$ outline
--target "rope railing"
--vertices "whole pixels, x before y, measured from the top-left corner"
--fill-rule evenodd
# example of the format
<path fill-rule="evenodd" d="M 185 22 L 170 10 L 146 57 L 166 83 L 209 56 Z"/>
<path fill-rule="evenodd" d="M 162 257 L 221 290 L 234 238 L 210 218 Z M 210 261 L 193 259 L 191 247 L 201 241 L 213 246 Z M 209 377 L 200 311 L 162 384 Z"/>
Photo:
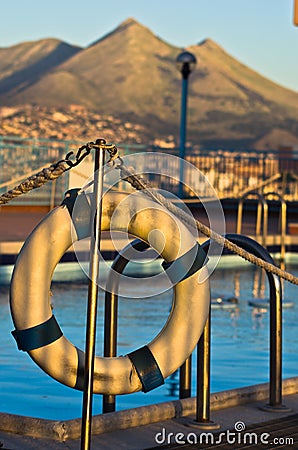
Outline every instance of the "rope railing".
<path fill-rule="evenodd" d="M 69 170 L 69 167 L 65 161 L 60 161 L 59 163 L 53 164 L 46 168 L 44 168 L 40 171 L 30 176 L 24 181 L 12 189 L 5 193 L 0 196 L 0 205 L 6 204 L 15 198 L 19 196 L 27 193 L 34 189 L 39 188 L 49 181 L 55 180 L 61 176 L 65 171 Z"/>
<path fill-rule="evenodd" d="M 90 152 L 92 148 L 103 145 L 110 155 L 109 163 L 121 171 L 121 178 L 131 184 L 132 187 L 143 192 L 156 202 L 165 207 L 171 212 L 182 220 L 190 227 L 194 227 L 194 223 L 198 230 L 208 238 L 212 239 L 220 245 L 231 252 L 236 254 L 247 261 L 293 284 L 298 285 L 298 277 L 274 265 L 269 263 L 245 250 L 227 239 L 199 221 L 194 219 L 191 215 L 179 208 L 173 203 L 167 199 L 153 188 L 150 182 L 143 177 L 136 173 L 133 167 L 126 167 L 118 153 L 117 149 L 114 145 L 101 143 L 104 140 L 97 140 L 95 143 L 91 142 L 79 148 L 74 163 L 70 158 L 73 154 L 73 152 L 68 153 L 64 159 L 55 163 L 31 176 L 17 186 L 0 196 L 0 206 L 6 204 L 13 199 L 32 190 L 40 187 L 49 181 L 52 181 L 58 178 L 65 172 L 78 165 Z"/>
<path fill-rule="evenodd" d="M 122 173 L 123 178 L 133 186 L 136 190 L 141 190 L 155 201 L 164 206 L 171 212 L 180 218 L 189 226 L 194 227 L 195 222 L 197 229 L 207 237 L 212 239 L 220 245 L 251 263 L 263 269 L 280 277 L 293 284 L 298 285 L 298 277 L 269 263 L 245 250 L 232 242 L 228 239 L 209 228 L 198 220 L 194 220 L 192 216 L 172 203 L 153 188 L 148 180 L 145 180 L 134 172 L 132 168 L 126 168 L 122 163 L 118 166 Z"/>

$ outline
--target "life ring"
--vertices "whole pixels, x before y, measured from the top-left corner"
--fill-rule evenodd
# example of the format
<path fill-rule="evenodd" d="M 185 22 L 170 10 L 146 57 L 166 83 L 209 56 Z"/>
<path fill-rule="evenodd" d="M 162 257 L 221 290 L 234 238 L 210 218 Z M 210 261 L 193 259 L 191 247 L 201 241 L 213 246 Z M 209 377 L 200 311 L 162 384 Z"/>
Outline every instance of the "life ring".
<path fill-rule="evenodd" d="M 126 394 L 142 390 L 146 392 L 163 383 L 163 380 L 180 367 L 194 349 L 202 332 L 209 312 L 210 292 L 204 253 L 192 234 L 182 222 L 165 209 L 141 194 L 124 197 L 119 194 L 108 193 L 104 196 L 102 211 L 102 230 L 109 230 L 111 222 L 115 230 L 126 230 L 132 235 L 148 243 L 148 236 L 152 230 L 157 229 L 162 232 L 150 238 L 150 244 L 165 260 L 164 267 L 174 283 L 172 307 L 168 320 L 158 335 L 147 345 L 128 355 L 110 358 L 95 356 L 93 392 L 101 394 Z M 15 329 L 12 333 L 17 341 L 19 349 L 27 351 L 31 358 L 49 375 L 63 384 L 79 390 L 83 390 L 84 366 L 84 352 L 73 345 L 63 334 L 52 313 L 50 302 L 50 289 L 53 272 L 60 259 L 75 240 L 79 240 L 89 235 L 90 211 L 90 199 L 85 194 L 77 196 L 74 210 L 65 202 L 51 211 L 36 227 L 23 245 L 15 265 L 11 283 L 10 298 L 10 306 Z"/>

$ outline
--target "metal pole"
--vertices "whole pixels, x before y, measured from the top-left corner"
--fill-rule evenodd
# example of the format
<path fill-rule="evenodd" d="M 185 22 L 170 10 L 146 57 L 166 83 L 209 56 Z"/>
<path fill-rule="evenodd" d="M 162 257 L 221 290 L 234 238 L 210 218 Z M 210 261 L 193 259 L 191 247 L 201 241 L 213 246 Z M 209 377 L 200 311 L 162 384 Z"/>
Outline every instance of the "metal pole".
<path fill-rule="evenodd" d="M 242 231 L 242 225 L 243 207 L 244 197 L 241 197 L 238 203 L 238 208 L 237 219 L 236 230 L 237 234 L 240 234 Z"/>
<path fill-rule="evenodd" d="M 266 272 L 268 278 L 270 291 L 270 365 L 269 388 L 269 404 L 261 408 L 265 410 L 273 412 L 285 412 L 291 410 L 282 404 L 282 291 L 281 280 L 275 275 L 269 272 Z M 191 425 L 200 428 L 210 429 L 218 427 L 210 419 L 210 351 L 211 315 L 209 311 L 209 316 L 198 344 L 197 363 L 197 403 L 196 420 L 192 421 Z M 226 238 L 239 246 L 270 263 L 275 264 L 269 252 L 257 242 L 246 236 L 235 234 L 227 234 Z M 203 242 L 202 246 L 205 250 L 209 250 L 210 240 Z"/>
<path fill-rule="evenodd" d="M 211 311 L 209 309 L 209 315 L 204 328 L 203 333 L 200 338 L 197 347 L 197 392 L 201 394 L 197 396 L 196 417 L 196 421 L 200 423 L 205 423 L 210 422 L 210 353 L 211 315 Z"/>
<path fill-rule="evenodd" d="M 94 176 L 93 201 L 90 225 L 90 234 L 91 238 L 90 249 L 90 262 L 89 275 L 88 298 L 86 333 L 85 356 L 84 385 L 82 419 L 81 444 L 81 450 L 89 450 L 91 437 L 92 413 L 93 387 L 95 351 L 96 329 L 97 306 L 98 290 L 99 256 L 101 232 L 102 201 L 103 187 L 104 148 L 99 146 L 103 142 L 98 141 L 99 147 L 95 147 Z"/>
<path fill-rule="evenodd" d="M 115 357 L 117 353 L 117 337 L 118 315 L 118 292 L 120 280 L 116 273 L 120 276 L 129 261 L 118 254 L 113 263 L 111 269 L 107 282 L 105 296 L 104 326 L 104 357 Z M 116 396 L 111 394 L 104 394 L 102 398 L 102 413 L 115 412 Z"/>
<path fill-rule="evenodd" d="M 268 228 L 268 204 L 264 197 L 262 200 L 263 204 L 263 228 L 262 241 L 262 245 L 265 249 L 267 246 Z"/>
<path fill-rule="evenodd" d="M 290 411 L 291 410 L 282 404 L 282 284 L 280 278 L 270 272 L 266 272 L 269 284 L 270 306 L 270 340 L 269 395 L 269 404 L 261 408 L 267 411 L 278 412 Z M 268 251 L 254 240 L 246 236 L 234 234 L 227 234 L 226 238 L 244 249 L 261 258 L 265 261 L 274 264 L 274 261 Z"/>
<path fill-rule="evenodd" d="M 180 144 L 179 148 L 180 164 L 180 180 L 178 188 L 178 194 L 181 199 L 183 197 L 184 169 L 185 148 L 186 138 L 186 129 L 187 107 L 188 85 L 188 79 L 190 74 L 195 66 L 197 62 L 195 55 L 187 51 L 184 51 L 178 55 L 176 59 L 177 66 L 182 76 L 181 108 L 180 129 Z"/>
<path fill-rule="evenodd" d="M 184 177 L 184 163 L 185 155 L 186 133 L 187 111 L 188 82 L 188 74 L 186 75 L 183 74 L 182 81 L 181 105 L 180 135 L 179 153 L 180 161 L 180 166 L 179 170 L 180 170 L 179 176 L 180 180 L 179 185 L 179 197 L 183 199 Z"/>
<path fill-rule="evenodd" d="M 110 275 L 107 280 L 105 299 L 104 334 L 104 357 L 112 357 L 116 356 L 117 342 L 118 305 L 118 292 L 120 280 L 120 277 L 129 261 L 130 253 L 135 249 L 142 252 L 149 248 L 148 244 L 138 239 L 136 239 L 122 249 L 121 253 L 117 255 L 111 267 Z M 103 413 L 111 412 L 115 411 L 116 396 L 109 394 L 103 396 L 103 404 L 102 402 Z"/>
<path fill-rule="evenodd" d="M 104 357 L 116 357 L 117 339 L 118 313 L 118 285 L 113 288 L 112 292 L 106 290 L 105 299 L 104 329 Z M 102 411 L 104 413 L 111 412 L 115 412 L 115 395 L 109 394 L 103 394 Z"/>
<path fill-rule="evenodd" d="M 280 261 L 280 265 L 281 269 L 285 270 L 285 262 L 286 244 L 285 240 L 286 236 L 287 216 L 287 205 L 284 199 L 282 197 L 281 200 L 281 214 L 280 221 L 281 221 L 280 225 L 281 229 L 281 242 Z"/>
<path fill-rule="evenodd" d="M 191 380 L 192 360 L 192 356 L 191 354 L 180 368 L 179 377 L 179 397 L 180 399 L 187 398 L 191 397 Z"/>
<path fill-rule="evenodd" d="M 280 203 L 279 225 L 280 239 L 280 268 L 284 270 L 285 268 L 285 260 L 286 244 L 285 239 L 286 235 L 287 217 L 287 206 L 286 202 L 283 197 L 283 196 L 278 193 L 274 192 L 268 192 L 267 194 L 266 192 L 266 197 L 273 196 L 277 197 L 277 198 Z"/>
<path fill-rule="evenodd" d="M 211 322 L 211 308 L 209 308 L 209 314 L 204 329 L 197 346 L 197 384 L 196 407 L 196 418 L 191 423 L 192 426 L 202 429 L 211 430 L 215 430 L 220 428 L 219 424 L 210 420 L 210 348 Z"/>

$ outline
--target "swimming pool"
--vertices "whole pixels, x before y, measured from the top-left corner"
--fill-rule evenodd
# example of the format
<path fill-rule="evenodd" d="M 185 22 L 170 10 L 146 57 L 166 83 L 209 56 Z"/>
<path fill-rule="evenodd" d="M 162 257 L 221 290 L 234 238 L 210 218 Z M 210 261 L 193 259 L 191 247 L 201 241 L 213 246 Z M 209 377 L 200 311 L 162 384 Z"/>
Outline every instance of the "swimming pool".
<path fill-rule="evenodd" d="M 254 297 L 268 297 L 267 282 L 263 288 L 259 270 L 245 264 L 228 263 L 226 258 L 227 263 L 212 274 L 211 279 L 212 296 L 236 296 L 240 300 L 236 308 L 212 310 L 211 357 L 211 390 L 214 392 L 268 381 L 269 371 L 269 310 L 252 308 L 247 302 Z M 26 353 L 19 352 L 10 333 L 13 327 L 8 304 L 9 288 L 3 285 L 0 289 L 0 320 L 1 325 L 0 356 L 1 367 L 0 376 L 0 388 L 1 396 L 0 411 L 5 412 L 49 419 L 69 419 L 81 416 L 82 402 L 82 393 L 64 386 L 52 379 L 36 366 Z M 171 292 L 163 292 L 157 296 L 139 299 L 120 298 L 119 310 L 118 354 L 125 354 L 149 342 L 160 330 L 168 317 L 171 301 Z M 73 284 L 54 283 L 52 287 L 52 301 L 55 315 L 65 335 L 77 346 L 84 350 L 87 289 L 87 283 Z M 294 302 L 294 307 L 283 311 L 283 378 L 297 376 L 298 372 L 297 356 L 298 350 L 298 335 L 297 331 L 298 309 L 297 286 L 284 283 L 284 299 Z M 149 393 L 137 393 L 117 397 L 117 409 L 121 409 L 170 400 L 178 398 L 178 374 L 176 373 L 167 379 L 164 385 Z M 97 344 L 97 354 L 102 354 L 103 342 L 103 307 L 104 293 L 100 291 L 99 300 Z M 94 397 L 94 415 L 101 412 L 101 396 Z M 298 265 L 288 265 L 287 269 L 298 276 Z M 193 376 L 193 394 L 195 391 L 195 376 Z"/>

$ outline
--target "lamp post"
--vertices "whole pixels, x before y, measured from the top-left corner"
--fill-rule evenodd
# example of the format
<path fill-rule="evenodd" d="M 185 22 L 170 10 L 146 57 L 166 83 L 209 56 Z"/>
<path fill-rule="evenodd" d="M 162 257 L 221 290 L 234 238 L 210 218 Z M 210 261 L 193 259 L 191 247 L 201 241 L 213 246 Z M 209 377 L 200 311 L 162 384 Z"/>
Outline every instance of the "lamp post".
<path fill-rule="evenodd" d="M 188 82 L 189 74 L 193 71 L 197 61 L 194 55 L 188 51 L 184 51 L 178 55 L 176 59 L 176 65 L 182 76 L 181 108 L 180 131 L 179 155 L 180 159 L 180 170 L 179 197 L 182 198 L 183 196 L 184 168 L 185 149 L 186 137 L 186 130 L 187 108 Z"/>

